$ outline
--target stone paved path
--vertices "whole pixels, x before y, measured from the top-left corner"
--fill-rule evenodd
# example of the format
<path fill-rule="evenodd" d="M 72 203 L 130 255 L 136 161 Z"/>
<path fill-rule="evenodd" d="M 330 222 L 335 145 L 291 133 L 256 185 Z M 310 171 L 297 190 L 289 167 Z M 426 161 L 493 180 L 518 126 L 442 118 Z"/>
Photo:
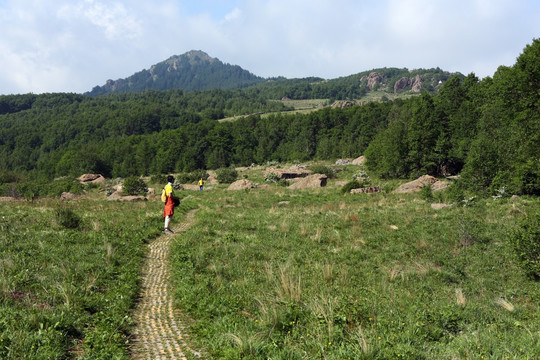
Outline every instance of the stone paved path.
<path fill-rule="evenodd" d="M 136 360 L 143 359 L 187 359 L 185 354 L 191 354 L 200 358 L 200 353 L 189 348 L 185 340 L 185 329 L 178 312 L 173 305 L 173 296 L 170 286 L 170 268 L 169 259 L 170 245 L 178 234 L 187 230 L 192 223 L 195 211 L 190 211 L 177 228 L 173 228 L 174 235 L 163 235 L 149 244 L 150 250 L 143 271 L 142 286 L 140 300 L 134 312 L 136 327 L 133 333 L 132 348 L 132 358 Z"/>

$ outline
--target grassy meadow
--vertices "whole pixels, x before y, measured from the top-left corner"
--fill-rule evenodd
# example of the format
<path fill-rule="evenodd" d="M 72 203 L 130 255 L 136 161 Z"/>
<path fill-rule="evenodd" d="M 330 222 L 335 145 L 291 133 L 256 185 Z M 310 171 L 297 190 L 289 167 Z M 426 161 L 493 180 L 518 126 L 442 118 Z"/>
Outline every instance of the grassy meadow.
<path fill-rule="evenodd" d="M 172 275 L 176 304 L 190 320 L 189 335 L 192 349 L 201 349 L 205 359 L 536 359 L 540 353 L 540 287 L 519 268 L 507 240 L 520 218 L 539 209 L 537 197 L 478 199 L 438 210 L 431 209 L 431 202 L 446 202 L 445 193 L 392 194 L 399 182 L 371 180 L 386 191 L 373 194 L 342 194 L 336 182 L 350 180 L 359 167 L 346 165 L 324 189 L 293 190 L 274 184 L 265 190 L 227 191 L 227 185 L 206 186 L 204 192 L 181 190 L 181 196 L 189 195 L 177 210 L 172 223 L 173 230 L 187 210 L 198 208 L 193 226 L 177 236 L 171 251 Z M 129 335 L 133 325 L 131 314 L 139 291 L 141 270 L 147 243 L 162 233 L 162 205 L 159 199 L 136 203 L 108 202 L 98 188 L 77 200 L 64 202 L 53 199 L 0 203 L 0 359 L 129 359 Z M 239 174 L 262 185 L 262 169 L 249 168 Z"/>
<path fill-rule="evenodd" d="M 139 292 L 139 277 L 146 249 L 146 243 L 161 234 L 162 222 L 160 214 L 162 206 L 158 201 L 133 203 L 109 202 L 93 194 L 94 198 L 63 202 L 58 200 L 37 200 L 33 202 L 0 202 L 0 359 L 57 359 L 76 358 L 99 359 L 129 359 L 128 342 L 132 321 L 130 315 Z"/>
<path fill-rule="evenodd" d="M 190 334 L 211 359 L 534 359 L 540 354 L 540 287 L 517 266 L 507 240 L 518 219 L 538 208 L 538 199 L 528 198 L 484 199 L 434 211 L 421 194 L 393 194 L 389 192 L 366 195 L 342 194 L 331 181 L 326 188 L 294 191 L 281 187 L 247 191 L 210 190 L 199 195 L 201 208 L 197 214 L 197 223 L 178 239 L 173 249 L 175 286 L 177 303 L 194 321 Z M 445 200 L 442 194 L 435 193 L 433 201 Z M 380 184 L 386 189 L 395 188 L 395 183 Z"/>

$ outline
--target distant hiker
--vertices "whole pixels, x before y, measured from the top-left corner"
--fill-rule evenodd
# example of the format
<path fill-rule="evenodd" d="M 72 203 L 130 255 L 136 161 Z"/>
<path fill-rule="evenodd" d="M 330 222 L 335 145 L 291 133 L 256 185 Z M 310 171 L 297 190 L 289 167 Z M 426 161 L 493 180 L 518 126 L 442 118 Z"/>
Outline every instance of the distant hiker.
<path fill-rule="evenodd" d="M 173 234 L 169 227 L 171 219 L 174 213 L 175 202 L 176 196 L 175 198 L 173 188 L 174 178 L 170 174 L 167 178 L 168 184 L 164 187 L 165 197 L 165 204 L 163 216 L 165 220 L 164 226 L 165 228 L 164 232 L 168 234 Z"/>
<path fill-rule="evenodd" d="M 204 183 L 203 178 L 201 177 L 198 183 L 199 183 L 200 190 L 201 192 L 203 191 L 203 187 Z"/>

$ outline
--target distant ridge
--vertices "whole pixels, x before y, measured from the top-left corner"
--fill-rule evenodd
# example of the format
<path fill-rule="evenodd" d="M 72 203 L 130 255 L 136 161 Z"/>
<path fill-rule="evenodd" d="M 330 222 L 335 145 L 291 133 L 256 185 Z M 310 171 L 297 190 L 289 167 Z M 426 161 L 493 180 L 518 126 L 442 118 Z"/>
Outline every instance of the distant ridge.
<path fill-rule="evenodd" d="M 96 87 L 84 94 L 94 96 L 115 93 L 141 92 L 147 90 L 166 90 L 177 89 L 188 91 L 216 89 L 233 89 L 242 88 L 264 82 L 265 80 L 236 65 L 226 64 L 202 51 L 198 50 L 193 50 L 181 55 L 175 55 L 166 60 L 134 74 L 124 79 L 108 80 L 105 85 Z"/>

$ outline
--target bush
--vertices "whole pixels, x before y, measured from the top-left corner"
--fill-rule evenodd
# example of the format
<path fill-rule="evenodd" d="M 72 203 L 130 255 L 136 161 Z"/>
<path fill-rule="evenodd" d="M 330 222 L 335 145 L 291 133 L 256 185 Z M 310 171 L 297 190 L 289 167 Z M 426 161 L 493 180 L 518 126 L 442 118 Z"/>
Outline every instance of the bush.
<path fill-rule="evenodd" d="M 81 217 L 74 213 L 71 209 L 65 208 L 57 208 L 55 212 L 56 219 L 58 224 L 68 229 L 76 229 L 80 227 L 82 221 Z"/>
<path fill-rule="evenodd" d="M 344 185 L 341 189 L 341 192 L 345 194 L 346 193 L 351 193 L 349 192 L 353 189 L 361 188 L 362 186 L 362 185 L 359 181 L 355 180 L 353 180 Z"/>
<path fill-rule="evenodd" d="M 236 170 L 232 168 L 221 168 L 223 169 L 218 169 L 216 172 L 216 177 L 220 184 L 221 183 L 231 183 L 237 180 L 238 174 Z"/>
<path fill-rule="evenodd" d="M 183 184 L 188 184 L 196 182 L 202 177 L 205 181 L 209 176 L 209 174 L 204 170 L 198 170 L 188 173 L 181 173 L 177 175 L 175 179 L 180 183 Z"/>
<path fill-rule="evenodd" d="M 155 174 L 157 175 L 152 175 L 150 179 L 150 183 L 155 184 L 160 184 L 167 183 L 167 175 L 161 174 Z"/>
<path fill-rule="evenodd" d="M 510 235 L 510 243 L 516 255 L 518 263 L 523 270 L 530 276 L 536 279 L 540 279 L 540 211 L 523 220 L 518 226 L 516 230 Z"/>
<path fill-rule="evenodd" d="M 335 171 L 331 168 L 327 166 L 321 165 L 315 165 L 308 168 L 315 174 L 322 174 L 326 175 L 328 179 L 331 179 L 335 177 Z"/>
<path fill-rule="evenodd" d="M 140 178 L 135 176 L 133 176 L 125 179 L 123 186 L 123 192 L 128 193 L 126 194 L 133 195 L 146 194 L 148 190 L 148 189 L 145 182 Z"/>
<path fill-rule="evenodd" d="M 274 183 L 278 183 L 281 179 L 280 175 L 277 174 L 273 172 L 270 172 L 265 175 L 265 181 L 268 182 Z"/>
<path fill-rule="evenodd" d="M 426 185 L 422 187 L 419 193 L 420 198 L 426 201 L 427 202 L 433 202 L 434 198 L 433 191 L 430 185 Z"/>

